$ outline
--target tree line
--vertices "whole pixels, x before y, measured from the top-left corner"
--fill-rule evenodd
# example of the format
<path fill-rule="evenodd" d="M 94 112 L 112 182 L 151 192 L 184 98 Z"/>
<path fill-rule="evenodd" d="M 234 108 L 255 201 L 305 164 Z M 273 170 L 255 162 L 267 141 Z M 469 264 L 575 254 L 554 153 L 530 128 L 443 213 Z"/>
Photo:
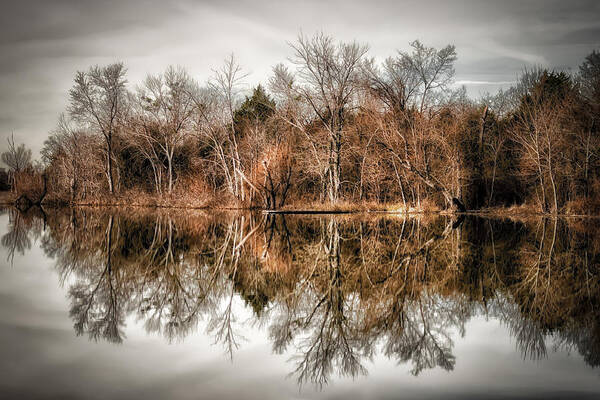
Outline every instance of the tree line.
<path fill-rule="evenodd" d="M 138 198 L 191 204 L 270 208 L 349 204 L 387 205 L 408 210 L 456 208 L 461 211 L 523 204 L 543 212 L 597 213 L 600 208 L 599 128 L 600 102 L 600 52 L 591 52 L 573 75 L 541 68 L 526 69 L 512 88 L 474 100 L 454 84 L 456 49 L 451 45 L 438 49 L 413 41 L 409 51 L 398 51 L 381 63 L 368 56 L 368 46 L 357 42 L 339 42 L 324 34 L 300 36 L 290 46 L 289 62 L 275 65 L 266 85 L 257 85 L 246 97 L 245 74 L 232 54 L 207 82 L 199 83 L 182 67 L 170 67 L 161 74 L 147 76 L 141 83 L 129 88 L 123 63 L 92 67 L 76 73 L 67 108 L 45 142 L 39 164 L 32 167 L 30 152 L 26 168 L 6 160 L 17 160 L 15 143 L 2 157 L 16 177 L 34 171 L 40 178 L 27 180 L 18 191 L 41 192 L 42 175 L 48 184 L 47 202 L 75 203 L 132 201 Z"/>

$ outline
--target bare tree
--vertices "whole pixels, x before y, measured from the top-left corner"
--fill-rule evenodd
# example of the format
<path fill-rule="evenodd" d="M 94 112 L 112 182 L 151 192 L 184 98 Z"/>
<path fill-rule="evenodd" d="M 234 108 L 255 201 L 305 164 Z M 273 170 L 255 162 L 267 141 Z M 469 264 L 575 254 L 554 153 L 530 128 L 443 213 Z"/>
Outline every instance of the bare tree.
<path fill-rule="evenodd" d="M 236 199 L 242 201 L 246 200 L 245 184 L 253 185 L 245 175 L 241 157 L 239 139 L 235 124 L 235 112 L 240 102 L 241 88 L 245 75 L 233 54 L 225 60 L 222 67 L 214 72 L 214 76 L 208 83 L 207 87 L 197 92 L 195 98 L 198 114 L 197 128 L 203 138 L 211 149 L 214 156 L 214 161 L 222 173 L 227 190 Z"/>
<path fill-rule="evenodd" d="M 293 172 L 293 158 L 289 146 L 283 144 L 278 145 L 271 145 L 266 149 L 255 170 L 255 187 L 259 189 L 264 201 L 264 205 L 266 209 L 275 209 L 283 207 L 287 198 L 291 183 Z"/>
<path fill-rule="evenodd" d="M 70 196 L 71 202 L 75 201 L 77 195 L 81 185 L 81 180 L 84 179 L 83 169 L 83 165 L 90 162 L 90 154 L 85 155 L 85 150 L 83 137 L 86 136 L 84 132 L 73 127 L 71 123 L 63 113 L 59 118 L 58 126 L 50 135 L 44 143 L 44 147 L 41 152 L 42 159 L 47 166 L 51 165 L 60 159 L 60 165 L 54 165 L 55 169 L 53 172 L 59 176 L 61 181 L 69 181 Z M 57 171 L 58 167 L 61 171 Z"/>
<path fill-rule="evenodd" d="M 419 111 L 423 112 L 427 102 L 434 101 L 436 92 L 447 89 L 454 76 L 454 70 L 453 65 L 457 58 L 455 46 L 449 45 L 439 50 L 432 47 L 427 47 L 417 40 L 410 44 L 413 49 L 412 53 L 404 52 L 399 52 L 398 63 L 411 74 L 418 76 L 420 81 L 418 89 L 419 99 Z"/>
<path fill-rule="evenodd" d="M 229 144 L 229 152 L 228 156 L 232 167 L 233 188 L 233 192 L 236 197 L 243 201 L 245 200 L 244 181 L 245 176 L 242 169 L 242 163 L 240 155 L 238 139 L 236 134 L 234 117 L 236 109 L 239 103 L 239 95 L 240 87 L 246 75 L 242 73 L 242 69 L 235 59 L 232 53 L 225 61 L 221 69 L 215 71 L 215 75 L 213 79 L 209 84 L 219 95 L 221 106 L 224 112 L 223 117 L 223 122 L 226 126 L 227 136 Z"/>
<path fill-rule="evenodd" d="M 592 51 L 586 58 L 579 68 L 579 81 L 581 94 L 585 100 L 590 106 L 588 110 L 589 118 L 589 122 L 583 127 L 577 131 L 575 135 L 576 147 L 579 149 L 583 159 L 583 180 L 585 188 L 585 195 L 588 196 L 590 189 L 591 171 L 594 167 L 594 159 L 597 163 L 600 156 L 600 139 L 598 133 L 598 119 L 600 119 L 600 51 Z"/>
<path fill-rule="evenodd" d="M 561 160 L 567 131 L 572 122 L 570 116 L 572 108 L 571 83 L 566 74 L 535 70 L 525 72 L 522 78 L 521 86 L 523 93 L 516 120 L 512 127 L 512 136 L 514 141 L 519 144 L 521 157 L 521 174 L 527 179 L 537 182 L 536 194 L 543 213 L 551 209 L 553 213 L 558 213 L 560 202 L 558 197 L 560 193 L 558 175 L 562 173 L 559 167 Z"/>
<path fill-rule="evenodd" d="M 594 51 L 589 54 L 579 68 L 579 80 L 581 87 L 581 91 L 584 97 L 595 107 L 597 112 L 600 105 L 600 51 Z"/>
<path fill-rule="evenodd" d="M 77 126 L 65 114 L 61 114 L 56 127 L 48 136 L 41 151 L 42 162 L 44 163 L 45 173 L 48 177 L 50 190 L 57 198 L 74 203 L 92 194 L 96 194 L 102 190 L 102 179 L 106 169 L 103 151 L 103 138 Z"/>
<path fill-rule="evenodd" d="M 290 106 L 297 111 L 311 112 L 303 117 L 288 115 L 286 119 L 306 134 L 317 158 L 319 157 L 314 137 L 309 132 L 309 127 L 316 119 L 328 135 L 327 165 L 322 176 L 327 178 L 327 193 L 330 201 L 335 202 L 339 198 L 341 182 L 341 153 L 347 114 L 353 106 L 353 96 L 359 87 L 360 79 L 360 67 L 369 46 L 356 43 L 335 43 L 332 37 L 319 33 L 310 38 L 300 35 L 296 43 L 290 44 L 295 54 L 290 60 L 296 67 L 296 74 L 292 75 L 281 65 L 274 69 L 275 74 L 271 81 L 271 89 L 284 98 L 304 103 L 304 107 L 300 105 Z"/>
<path fill-rule="evenodd" d="M 379 131 L 375 141 L 376 145 L 392 158 L 391 161 L 394 165 L 394 169 L 399 168 L 411 178 L 414 184 L 416 193 L 412 198 L 418 205 L 421 200 L 420 186 L 442 195 L 447 205 L 454 205 L 461 211 L 465 211 L 465 207 L 460 199 L 459 191 L 458 158 L 456 147 L 456 141 L 451 137 L 456 136 L 458 127 L 456 123 L 445 125 L 438 120 L 418 115 L 411 116 L 408 124 L 400 125 L 397 120 L 379 112 L 379 110 L 370 110 L 373 115 L 374 125 L 373 129 Z"/>
<path fill-rule="evenodd" d="M 492 203 L 493 198 L 494 194 L 494 188 L 498 167 L 498 160 L 501 153 L 505 145 L 506 139 L 503 134 L 497 134 L 490 139 L 486 143 L 493 157 L 493 162 L 492 173 L 487 204 L 489 208 Z"/>
<path fill-rule="evenodd" d="M 418 94 L 419 87 L 421 83 L 421 78 L 411 64 L 402 56 L 396 57 L 388 57 L 379 68 L 372 59 L 364 65 L 364 73 L 365 83 L 370 91 L 385 104 L 387 108 L 397 116 L 404 113 L 414 100 Z"/>
<path fill-rule="evenodd" d="M 134 129 L 134 135 L 138 136 L 145 145 L 142 149 L 145 155 L 150 161 L 154 171 L 156 183 L 159 186 L 161 181 L 158 163 L 161 157 L 156 153 L 155 146 L 159 149 L 162 156 L 166 159 L 167 165 L 168 193 L 172 193 L 173 183 L 173 159 L 175 151 L 183 142 L 190 132 L 196 107 L 193 95 L 198 87 L 186 71 L 182 68 L 169 67 L 163 75 L 149 76 L 145 79 L 143 86 L 138 89 L 138 100 L 139 109 L 136 118 L 138 129 Z"/>
<path fill-rule="evenodd" d="M 164 162 L 163 162 L 159 145 L 156 144 L 160 142 L 159 133 L 159 128 L 154 121 L 147 118 L 143 113 L 135 111 L 131 116 L 127 129 L 126 142 L 128 146 L 132 149 L 136 157 L 148 162 L 152 170 L 154 182 L 154 187 L 157 194 L 162 194 L 163 188 Z"/>
<path fill-rule="evenodd" d="M 456 124 L 440 124 L 438 112 L 424 112 L 441 110 L 432 106 L 442 105 L 441 100 L 445 98 L 452 98 L 452 92 L 448 89 L 454 74 L 453 64 L 456 59 L 455 46 L 449 45 L 439 50 L 424 46 L 419 40 L 411 43 L 412 53 L 399 52 L 397 57 L 387 59 L 380 69 L 372 61 L 364 65 L 364 85 L 379 103 L 366 102 L 364 111 L 372 116 L 374 129 L 378 132 L 373 142 L 384 149 L 392 158 L 393 166 L 400 186 L 403 178 L 398 169 L 399 167 L 406 181 L 417 179 L 410 189 L 413 193 L 413 201 L 419 204 L 422 198 L 421 189 L 428 189 L 442 194 L 448 204 L 454 204 L 461 210 L 465 209 L 460 199 L 459 189 L 451 190 L 451 187 L 459 188 L 457 170 L 458 155 L 448 138 L 456 133 Z"/>
<path fill-rule="evenodd" d="M 75 84 L 69 93 L 70 97 L 69 113 L 76 120 L 89 126 L 102 135 L 105 141 L 106 173 L 110 193 L 114 195 L 115 189 L 113 170 L 114 156 L 113 151 L 113 139 L 117 131 L 127 109 L 126 99 L 125 76 L 126 70 L 123 63 L 115 63 L 104 67 L 94 66 L 86 72 L 78 71 L 75 76 Z"/>
<path fill-rule="evenodd" d="M 24 144 L 20 144 L 19 146 L 15 146 L 14 135 L 8 138 L 8 150 L 1 154 L 1 159 L 9 168 L 12 191 L 16 191 L 16 182 L 18 174 L 23 171 L 28 167 L 31 166 L 31 156 L 32 154 L 30 149 L 26 149 Z"/>

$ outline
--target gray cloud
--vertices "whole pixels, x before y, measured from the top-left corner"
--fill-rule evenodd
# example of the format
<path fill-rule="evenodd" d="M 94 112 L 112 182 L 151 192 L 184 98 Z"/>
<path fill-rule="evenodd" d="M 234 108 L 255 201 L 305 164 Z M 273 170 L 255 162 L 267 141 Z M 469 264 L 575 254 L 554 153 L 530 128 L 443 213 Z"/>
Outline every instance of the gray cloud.
<path fill-rule="evenodd" d="M 41 40 L 57 40 L 109 32 L 116 29 L 127 29 L 132 26 L 141 25 L 151 26 L 156 23 L 162 18 L 173 16 L 184 11 L 177 4 L 157 0 L 152 1 L 125 2 L 117 0 L 92 1 L 88 0 L 75 1 L 69 0 L 25 0 L 18 2 L 13 2 L 0 17 L 0 21 L 4 35 L 0 39 L 0 43 L 18 43 Z"/>
<path fill-rule="evenodd" d="M 285 41 L 293 41 L 300 30 L 308 34 L 320 29 L 342 40 L 358 40 L 370 44 L 370 55 L 380 59 L 392 54 L 398 49 L 407 49 L 410 41 L 419 38 L 428 45 L 441 46 L 451 43 L 456 45 L 460 57 L 456 65 L 457 80 L 466 82 L 470 93 L 476 95 L 485 90 L 493 90 L 513 80 L 526 65 L 538 64 L 551 68 L 573 70 L 592 49 L 600 47 L 600 2 L 594 0 L 578 1 L 535 0 L 529 1 L 422 0 L 324 1 L 237 1 L 229 0 L 191 1 L 159 1 L 25 0 L 3 5 L 0 19 L 0 136 L 5 137 L 14 130 L 17 140 L 25 142 L 37 153 L 67 101 L 67 94 L 75 71 L 121 59 L 128 67 L 130 84 L 138 83 L 146 73 L 157 73 L 172 63 L 184 66 L 199 80 L 205 80 L 230 52 L 234 52 L 249 74 L 248 84 L 266 81 L 272 65 L 285 59 L 290 53 Z M 0 137 L 0 151 L 7 142 Z"/>

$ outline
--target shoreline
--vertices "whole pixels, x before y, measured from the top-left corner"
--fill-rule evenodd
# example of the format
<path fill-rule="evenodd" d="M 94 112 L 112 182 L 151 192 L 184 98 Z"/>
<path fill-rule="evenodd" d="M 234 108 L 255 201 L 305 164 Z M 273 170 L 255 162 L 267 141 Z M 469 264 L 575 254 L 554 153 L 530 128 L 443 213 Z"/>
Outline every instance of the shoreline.
<path fill-rule="evenodd" d="M 63 204 L 47 203 L 42 205 L 48 208 L 116 208 L 129 209 L 194 210 L 234 212 L 257 212 L 269 215 L 332 215 L 355 214 L 375 214 L 405 216 L 432 215 L 471 216 L 497 218 L 524 217 L 559 218 L 600 218 L 600 215 L 592 214 L 550 213 L 544 213 L 532 210 L 528 206 L 508 207 L 491 209 L 471 210 L 464 212 L 459 212 L 451 210 L 421 210 L 414 208 L 407 210 L 399 209 L 373 208 L 345 205 L 344 209 L 332 207 L 320 208 L 310 208 L 294 207 L 272 210 L 256 207 L 214 206 L 210 205 L 198 206 L 187 205 L 143 204 L 128 204 L 120 202 L 113 202 L 97 203 L 85 202 L 87 203 Z M 14 201 L 9 201 L 5 198 L 0 198 L 0 207 L 15 207 Z"/>

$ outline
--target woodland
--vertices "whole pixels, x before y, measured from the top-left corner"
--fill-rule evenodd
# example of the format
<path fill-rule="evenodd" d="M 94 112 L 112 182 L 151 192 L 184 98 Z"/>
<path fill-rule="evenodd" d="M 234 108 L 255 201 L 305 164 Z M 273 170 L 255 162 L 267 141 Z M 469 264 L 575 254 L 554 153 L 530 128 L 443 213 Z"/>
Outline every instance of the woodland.
<path fill-rule="evenodd" d="M 578 70 L 569 73 L 536 67 L 524 69 L 512 87 L 473 100 L 454 81 L 457 52 L 453 45 L 435 49 L 415 40 L 408 51 L 399 51 L 380 62 L 369 56 L 368 46 L 357 42 L 341 42 L 323 34 L 297 37 L 285 62 L 275 66 L 264 84 L 249 88 L 246 74 L 232 54 L 207 82 L 199 82 L 183 67 L 171 67 L 136 84 L 129 84 L 124 63 L 96 66 L 76 73 L 68 97 L 68 106 L 45 141 L 38 161 L 32 161 L 32 152 L 9 137 L 9 148 L 1 157 L 7 166 L 11 200 L 25 208 L 37 204 L 137 205 L 171 207 L 306 210 L 389 210 L 398 212 L 520 210 L 537 213 L 595 215 L 600 212 L 600 52 L 594 51 L 582 60 Z"/>

